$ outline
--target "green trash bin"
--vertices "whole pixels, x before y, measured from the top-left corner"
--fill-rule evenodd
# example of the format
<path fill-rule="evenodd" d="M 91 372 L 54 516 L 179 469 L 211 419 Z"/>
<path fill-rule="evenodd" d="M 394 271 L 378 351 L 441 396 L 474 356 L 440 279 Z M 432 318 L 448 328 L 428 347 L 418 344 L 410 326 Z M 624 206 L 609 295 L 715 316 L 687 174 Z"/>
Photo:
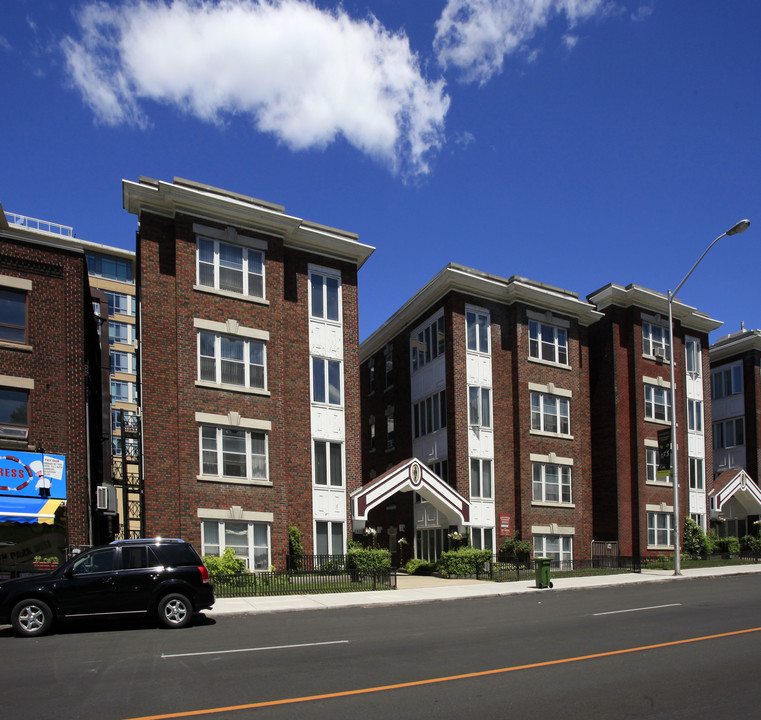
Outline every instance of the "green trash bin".
<path fill-rule="evenodd" d="M 551 558 L 535 558 L 535 567 L 536 587 L 540 589 L 553 587 L 550 577 L 551 577 Z"/>

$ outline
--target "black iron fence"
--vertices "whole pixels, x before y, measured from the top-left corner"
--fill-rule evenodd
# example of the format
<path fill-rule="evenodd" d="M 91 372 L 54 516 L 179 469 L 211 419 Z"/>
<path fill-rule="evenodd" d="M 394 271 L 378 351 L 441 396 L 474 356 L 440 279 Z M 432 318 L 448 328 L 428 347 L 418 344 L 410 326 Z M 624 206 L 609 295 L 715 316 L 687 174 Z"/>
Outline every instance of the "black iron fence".
<path fill-rule="evenodd" d="M 555 559 L 550 559 L 550 572 L 552 577 L 577 577 L 593 575 L 633 573 L 641 572 L 641 562 L 639 557 L 606 556 L 583 559 L 577 558 L 567 561 L 563 561 Z M 476 576 L 499 582 L 505 582 L 521 580 L 535 577 L 536 567 L 534 560 L 526 556 L 522 557 L 507 556 L 499 554 L 494 557 L 493 562 L 487 565 L 484 569 L 483 575 Z"/>

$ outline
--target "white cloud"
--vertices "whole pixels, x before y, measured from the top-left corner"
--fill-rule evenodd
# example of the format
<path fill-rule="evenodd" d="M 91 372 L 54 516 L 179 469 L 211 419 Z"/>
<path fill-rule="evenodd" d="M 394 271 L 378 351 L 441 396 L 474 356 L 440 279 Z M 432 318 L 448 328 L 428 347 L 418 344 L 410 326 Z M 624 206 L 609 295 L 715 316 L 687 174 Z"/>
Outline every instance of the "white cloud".
<path fill-rule="evenodd" d="M 0 35 L 0 49 L 5 50 L 11 50 L 11 46 L 9 42 L 4 36 Z"/>
<path fill-rule="evenodd" d="M 526 44 L 556 15 L 564 15 L 569 28 L 575 27 L 578 22 L 592 16 L 609 12 L 611 0 L 449 0 L 436 25 L 434 48 L 440 63 L 444 68 L 454 66 L 462 71 L 466 80 L 483 84 L 495 74 L 501 72 L 505 56 L 521 51 L 531 54 Z M 572 47 L 571 35 L 566 35 L 566 47 Z"/>
<path fill-rule="evenodd" d="M 124 123 L 143 126 L 149 123 L 145 100 L 173 105 L 207 122 L 222 123 L 233 114 L 249 114 L 258 130 L 271 133 L 293 149 L 322 148 L 342 136 L 359 150 L 388 164 L 394 171 L 415 175 L 429 172 L 428 158 L 443 144 L 445 117 L 450 103 L 442 80 L 426 81 L 404 32 L 391 33 L 374 18 L 354 20 L 342 9 L 331 12 L 318 9 L 309 0 L 221 0 L 212 4 L 191 0 L 136 0 L 116 6 L 95 3 L 85 6 L 77 16 L 81 37 L 66 37 L 62 44 L 68 74 L 99 121 L 115 125 Z"/>

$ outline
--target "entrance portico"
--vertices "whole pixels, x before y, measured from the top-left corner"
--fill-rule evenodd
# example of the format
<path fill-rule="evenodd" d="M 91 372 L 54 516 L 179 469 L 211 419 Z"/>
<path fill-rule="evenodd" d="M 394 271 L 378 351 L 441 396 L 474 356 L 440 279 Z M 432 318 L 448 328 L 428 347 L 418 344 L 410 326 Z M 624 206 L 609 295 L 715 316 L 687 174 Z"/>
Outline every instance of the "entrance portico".
<path fill-rule="evenodd" d="M 725 471 L 716 478 L 714 490 L 709 493 L 711 508 L 711 519 L 715 525 L 719 536 L 733 536 L 740 537 L 751 532 L 751 525 L 761 514 L 761 490 L 744 469 Z"/>

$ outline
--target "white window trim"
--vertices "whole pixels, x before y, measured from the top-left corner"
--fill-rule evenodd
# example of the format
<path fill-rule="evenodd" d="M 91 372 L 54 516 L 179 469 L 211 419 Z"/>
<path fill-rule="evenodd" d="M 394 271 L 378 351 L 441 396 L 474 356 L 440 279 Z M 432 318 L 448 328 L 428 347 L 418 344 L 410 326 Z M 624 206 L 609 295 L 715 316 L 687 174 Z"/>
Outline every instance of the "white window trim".
<path fill-rule="evenodd" d="M 531 471 L 532 496 L 531 505 L 539 507 L 560 507 L 572 509 L 576 507 L 573 501 L 573 474 L 570 469 L 573 465 L 573 460 L 567 458 L 563 459 L 571 462 L 553 462 L 549 460 L 539 460 L 535 459 L 538 455 L 532 454 L 531 457 L 532 466 Z M 571 501 L 562 501 L 562 492 L 563 484 L 559 479 L 558 483 L 559 495 L 561 499 L 557 501 L 544 500 L 538 500 L 534 498 L 534 469 L 535 465 L 544 468 L 548 466 L 555 466 L 562 469 L 567 467 L 569 474 L 569 489 Z M 542 485 L 544 494 L 546 494 L 546 471 L 542 473 Z"/>
<path fill-rule="evenodd" d="M 345 442 L 332 439 L 325 439 L 317 437 L 312 437 L 312 481 L 313 487 L 325 490 L 339 491 L 346 487 L 346 453 Z M 331 483 L 330 466 L 331 468 L 330 445 L 338 445 L 341 449 L 341 484 L 338 485 Z M 316 444 L 317 442 L 326 444 L 326 483 L 318 483 L 316 480 Z"/>
<path fill-rule="evenodd" d="M 659 446 L 657 440 L 645 439 L 644 441 L 645 453 L 645 484 L 649 486 L 658 487 L 665 487 L 672 488 L 673 484 L 671 479 L 671 475 L 666 476 L 668 479 L 658 477 L 657 472 L 657 462 L 656 465 L 655 479 L 651 480 L 647 478 L 647 466 L 648 468 L 647 456 L 648 450 L 659 452 Z"/>
<path fill-rule="evenodd" d="M 569 330 L 571 325 L 570 321 L 556 316 L 549 310 L 543 313 L 531 310 L 527 310 L 527 318 L 529 322 L 527 323 L 529 347 L 527 358 L 529 362 L 560 368 L 566 370 L 571 370 L 570 355 Z M 535 357 L 531 355 L 530 348 L 531 341 L 530 324 L 532 321 L 541 324 L 555 327 L 566 331 L 566 349 L 567 362 L 563 363 L 556 360 L 552 362 L 541 357 Z M 557 355 L 557 343 L 555 343 L 556 353 Z"/>
<path fill-rule="evenodd" d="M 569 440 L 573 440 L 574 438 L 571 432 L 570 411 L 570 400 L 572 397 L 572 391 L 554 387 L 552 383 L 544 385 L 533 383 L 529 383 L 529 404 L 530 434 L 539 436 L 559 438 Z M 536 392 L 543 395 L 551 395 L 566 399 L 568 399 L 568 433 L 555 432 L 533 428 L 533 405 L 531 402 L 531 393 Z M 544 417 L 544 413 L 542 408 L 542 417 Z M 558 420 L 562 417 L 558 414 Z"/>
<path fill-rule="evenodd" d="M 344 363 L 343 359 L 331 358 L 312 355 L 310 358 L 310 401 L 313 406 L 336 409 L 343 409 L 345 405 L 345 392 Z M 329 374 L 329 367 L 331 363 L 335 363 L 339 365 L 340 397 L 340 403 L 333 403 L 329 401 L 330 393 Z M 315 400 L 314 397 L 315 388 L 314 383 L 314 360 L 318 360 L 323 362 L 325 396 L 325 400 Z"/>
<path fill-rule="evenodd" d="M 334 268 L 319 265 L 309 264 L 308 269 L 308 310 L 310 322 L 322 323 L 333 326 L 342 326 L 343 322 L 343 283 L 341 271 Z M 312 275 L 320 275 L 333 278 L 338 280 L 338 316 L 337 320 L 312 315 Z M 322 299 L 326 302 L 326 297 Z"/>
<path fill-rule="evenodd" d="M 491 321 L 490 312 L 483 308 L 471 305 L 466 305 L 464 314 L 466 342 L 465 345 L 467 353 L 484 357 L 491 357 L 492 340 L 491 337 Z M 487 337 L 486 341 L 489 348 L 485 351 L 480 349 L 469 349 L 468 344 L 467 334 L 468 324 L 467 315 L 470 313 L 485 316 L 487 323 Z"/>
<path fill-rule="evenodd" d="M 666 392 L 665 398 L 666 400 L 665 404 L 668 416 L 665 420 L 646 416 L 647 402 L 646 387 L 658 388 L 666 391 L 670 391 L 671 385 L 670 381 L 664 380 L 662 377 L 654 378 L 643 376 L 643 419 L 648 422 L 665 425 L 670 425 L 673 411 L 671 404 L 670 392 Z"/>

